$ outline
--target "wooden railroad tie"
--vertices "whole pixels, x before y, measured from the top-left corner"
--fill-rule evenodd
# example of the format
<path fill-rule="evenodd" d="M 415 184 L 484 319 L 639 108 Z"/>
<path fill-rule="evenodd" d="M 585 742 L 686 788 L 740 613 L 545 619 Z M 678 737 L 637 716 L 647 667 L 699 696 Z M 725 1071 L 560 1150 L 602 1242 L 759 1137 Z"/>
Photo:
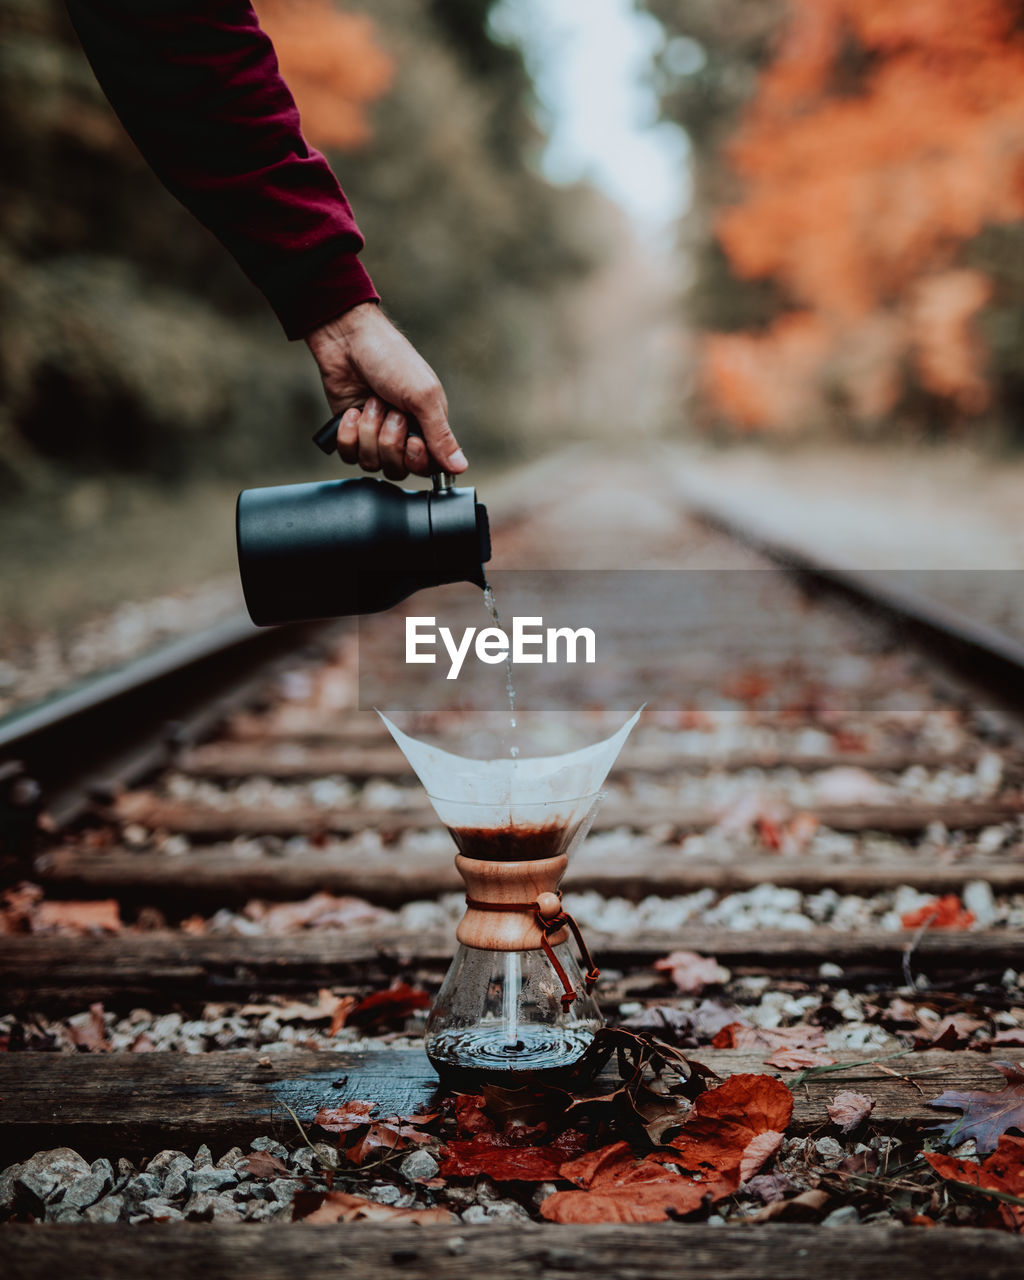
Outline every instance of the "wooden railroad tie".
<path fill-rule="evenodd" d="M 454 850 L 412 854 L 386 848 L 376 853 L 357 848 L 313 849 L 284 856 L 242 856 L 230 845 L 211 843 L 172 856 L 117 848 L 96 852 L 67 846 L 39 856 L 32 874 L 52 897 L 115 897 L 191 911 L 262 898 L 299 899 L 320 891 L 356 896 L 391 907 L 460 890 L 460 882 L 454 868 Z M 909 884 L 931 894 L 958 893 L 973 880 L 986 880 L 996 893 L 1024 892 L 1024 859 L 973 860 L 939 863 L 931 856 L 908 855 L 874 862 L 806 856 L 767 855 L 760 850 L 738 851 L 734 860 L 722 863 L 686 857 L 674 845 L 648 848 L 633 855 L 600 856 L 586 841 L 570 863 L 565 883 L 567 893 L 589 890 L 638 901 L 650 895 L 665 897 L 691 894 L 707 888 L 721 894 L 749 890 L 761 884 L 791 887 L 811 894 L 829 888 L 843 894 L 871 894 Z"/>
<path fill-rule="evenodd" d="M 59 1007 L 78 1012 L 96 1000 L 117 1008 L 133 1003 L 159 1004 L 166 1001 L 248 999 L 259 993 L 305 991 L 322 986 L 353 986 L 417 966 L 441 968 L 447 964 L 454 951 L 454 929 L 404 931 L 391 928 L 306 931 L 286 936 L 196 936 L 167 932 L 99 937 L 0 936 L 0 992 L 7 1007 L 41 1010 Z M 914 972 L 935 976 L 957 972 L 998 975 L 1007 968 L 1024 969 L 1024 935 L 1009 930 L 915 933 L 759 930 L 742 932 L 686 925 L 676 930 L 643 930 L 624 937 L 588 930 L 588 943 L 605 968 L 642 967 L 681 947 L 713 956 L 737 972 L 814 974 L 826 960 L 853 973 L 900 976 L 905 954 L 911 949 Z M 669 999 L 671 987 L 651 971 L 652 987 L 663 982 Z"/>
<path fill-rule="evenodd" d="M 975 1228 L 928 1232 L 863 1224 L 855 1232 L 789 1224 L 723 1227 L 669 1223 L 570 1226 L 530 1223 L 471 1225 L 462 1223 L 398 1230 L 390 1225 L 224 1224 L 176 1224 L 151 1230 L 128 1230 L 91 1224 L 44 1230 L 35 1225 L 4 1226 L 2 1251 L 12 1274 L 22 1280 L 48 1280 L 63 1273 L 99 1279 L 149 1273 L 156 1264 L 162 1280 L 190 1280 L 212 1272 L 220 1280 L 332 1280 L 343 1274 L 347 1280 L 476 1280 L 493 1275 L 505 1280 L 542 1280 L 561 1275 L 626 1276 L 657 1280 L 809 1280 L 839 1275 L 845 1280 L 878 1280 L 879 1275 L 894 1274 L 912 1280 L 961 1280 L 972 1275 L 990 1280 L 1019 1280 L 1024 1259 L 1024 1240 L 1004 1233 Z"/>
<path fill-rule="evenodd" d="M 364 1051 L 214 1052 L 198 1055 L 175 1053 L 52 1054 L 26 1053 L 0 1055 L 0 1147 L 12 1161 L 44 1149 L 67 1145 L 87 1158 L 133 1156 L 205 1142 L 220 1152 L 267 1134 L 290 1140 L 297 1136 L 293 1115 L 307 1126 L 321 1107 L 354 1098 L 376 1101 L 382 1115 L 429 1110 L 438 1093 L 438 1080 L 422 1049 Z M 870 1065 L 853 1065 L 846 1071 L 809 1077 L 795 1092 L 790 1134 L 807 1134 L 829 1124 L 826 1106 L 838 1088 L 870 1093 L 876 1102 L 870 1121 L 889 1132 L 935 1126 L 944 1114 L 925 1103 L 947 1089 L 997 1089 L 1005 1080 L 985 1058 L 975 1053 L 928 1050 L 883 1063 L 898 1077 Z M 765 1072 L 767 1052 L 698 1049 L 691 1056 L 720 1075 Z M 871 1054 L 835 1053 L 837 1060 L 858 1063 Z M 914 1075 L 924 1072 L 925 1087 L 916 1085 Z"/>

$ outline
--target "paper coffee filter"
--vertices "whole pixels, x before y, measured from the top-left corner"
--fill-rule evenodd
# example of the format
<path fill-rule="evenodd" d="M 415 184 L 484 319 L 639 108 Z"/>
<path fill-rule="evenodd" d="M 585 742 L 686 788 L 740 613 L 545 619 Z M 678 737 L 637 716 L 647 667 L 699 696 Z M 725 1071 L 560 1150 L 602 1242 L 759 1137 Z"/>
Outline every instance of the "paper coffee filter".
<path fill-rule="evenodd" d="M 479 760 L 455 755 L 418 740 L 403 732 L 381 712 L 377 711 L 423 785 L 441 822 L 450 827 L 502 828 L 510 826 L 574 826 L 584 818 L 642 711 L 642 706 L 614 735 L 594 745 L 558 756 Z"/>

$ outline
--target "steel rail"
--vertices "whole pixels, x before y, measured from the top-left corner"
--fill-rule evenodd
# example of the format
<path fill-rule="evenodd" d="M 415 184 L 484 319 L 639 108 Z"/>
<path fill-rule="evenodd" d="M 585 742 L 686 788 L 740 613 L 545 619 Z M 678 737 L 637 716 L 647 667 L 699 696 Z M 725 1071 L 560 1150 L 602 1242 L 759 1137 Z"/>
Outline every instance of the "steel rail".
<path fill-rule="evenodd" d="M 860 569 L 830 562 L 805 547 L 709 501 L 705 495 L 690 498 L 683 491 L 682 500 L 693 518 L 765 555 L 806 585 L 842 597 L 887 621 L 900 641 L 913 641 L 943 663 L 961 682 L 994 696 L 1002 708 L 1010 710 L 1018 717 L 1024 715 L 1024 643 L 903 582 L 895 583 L 892 575 L 917 572 L 913 570 Z"/>
<path fill-rule="evenodd" d="M 269 629 L 257 628 L 240 612 L 215 625 L 183 637 L 0 719 L 0 849 L 10 850 L 25 843 L 41 822 L 44 827 L 61 826 L 81 815 L 98 794 L 108 797 L 171 759 L 174 751 L 197 740 L 231 709 L 252 695 L 254 683 L 267 678 L 268 668 L 300 650 L 340 624 L 325 622 Z"/>

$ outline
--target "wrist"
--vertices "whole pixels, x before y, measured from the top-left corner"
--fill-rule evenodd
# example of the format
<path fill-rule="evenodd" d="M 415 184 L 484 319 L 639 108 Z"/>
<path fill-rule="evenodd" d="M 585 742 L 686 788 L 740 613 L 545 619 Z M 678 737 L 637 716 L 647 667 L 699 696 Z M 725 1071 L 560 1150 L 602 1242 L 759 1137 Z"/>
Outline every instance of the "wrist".
<path fill-rule="evenodd" d="M 319 351 L 338 342 L 348 345 L 353 335 L 361 330 L 369 323 L 382 314 L 379 302 L 374 300 L 359 303 L 309 332 L 304 339 L 315 358 Z"/>

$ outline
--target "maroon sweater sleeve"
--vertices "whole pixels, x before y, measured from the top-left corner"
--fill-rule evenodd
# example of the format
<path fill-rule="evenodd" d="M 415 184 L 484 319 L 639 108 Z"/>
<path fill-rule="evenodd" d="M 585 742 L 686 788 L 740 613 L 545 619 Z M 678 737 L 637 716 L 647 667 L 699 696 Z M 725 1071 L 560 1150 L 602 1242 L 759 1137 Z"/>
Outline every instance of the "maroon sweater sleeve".
<path fill-rule="evenodd" d="M 164 184 L 201 221 L 214 232 L 269 301 L 290 338 L 301 337 L 320 324 L 377 295 L 357 256 L 364 243 L 349 205 L 324 157 L 303 140 L 296 105 L 280 74 L 274 49 L 247 0 L 67 0 L 67 7 L 98 80 L 131 137 Z"/>

